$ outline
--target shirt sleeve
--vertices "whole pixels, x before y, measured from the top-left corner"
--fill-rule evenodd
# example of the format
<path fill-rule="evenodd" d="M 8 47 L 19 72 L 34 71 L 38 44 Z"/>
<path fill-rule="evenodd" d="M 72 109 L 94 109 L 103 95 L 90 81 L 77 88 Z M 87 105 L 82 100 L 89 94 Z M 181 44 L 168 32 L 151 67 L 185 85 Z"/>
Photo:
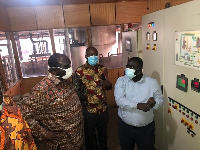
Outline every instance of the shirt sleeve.
<path fill-rule="evenodd" d="M 158 83 L 156 79 L 155 82 L 156 80 L 154 87 L 154 91 L 153 96 L 156 102 L 155 107 L 154 105 L 153 109 L 157 109 L 163 106 L 164 100 L 160 85 Z"/>
<path fill-rule="evenodd" d="M 33 135 L 39 139 L 40 140 L 44 139 L 44 138 L 46 135 L 47 130 L 39 123 L 39 118 L 38 116 L 45 113 L 45 109 L 44 111 L 45 106 L 44 105 L 45 101 L 45 97 L 38 93 L 39 94 L 30 94 L 23 97 L 21 109 L 22 114 L 24 119 L 25 119 L 29 126 L 32 131 Z"/>
<path fill-rule="evenodd" d="M 133 109 L 137 109 L 137 103 L 134 102 L 129 99 L 126 98 L 126 92 L 125 90 L 126 86 L 124 81 L 123 78 L 118 78 L 118 79 L 115 85 L 114 96 L 115 94 L 115 100 L 118 106 L 123 109 L 129 110 Z"/>
<path fill-rule="evenodd" d="M 83 107 L 85 107 L 87 104 L 87 94 L 86 89 L 81 79 L 80 80 L 80 76 L 76 73 L 75 74 L 74 85 L 75 85 L 77 92 L 78 96 Z"/>

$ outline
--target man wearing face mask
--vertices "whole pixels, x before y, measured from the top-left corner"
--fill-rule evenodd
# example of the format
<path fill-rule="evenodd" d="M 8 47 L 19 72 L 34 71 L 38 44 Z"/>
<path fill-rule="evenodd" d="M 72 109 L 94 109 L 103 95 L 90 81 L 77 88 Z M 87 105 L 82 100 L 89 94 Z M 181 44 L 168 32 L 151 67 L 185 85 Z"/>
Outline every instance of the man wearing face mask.
<path fill-rule="evenodd" d="M 142 73 L 143 63 L 142 59 L 138 57 L 133 57 L 128 60 L 126 67 L 125 75 L 117 80 L 115 87 L 115 98 L 116 102 L 119 107 L 118 109 L 119 123 L 119 135 L 121 150 L 133 150 L 136 144 L 139 150 L 155 150 L 154 143 L 155 145 L 155 123 L 153 119 L 154 115 L 152 110 L 157 109 L 162 106 L 164 101 L 161 89 L 156 79 L 154 79 Z"/>
<path fill-rule="evenodd" d="M 107 102 L 106 97 L 105 90 L 109 90 L 112 88 L 112 84 L 109 82 L 106 68 L 103 66 L 98 64 L 98 52 L 96 48 L 92 47 L 88 47 L 86 50 L 86 56 L 87 62 L 82 66 L 77 69 L 75 75 L 75 85 L 77 89 L 79 97 L 81 101 L 83 107 L 84 121 L 85 135 L 85 139 L 86 149 L 89 150 L 94 150 L 94 141 L 95 129 L 97 129 L 98 134 L 98 138 L 100 149 L 101 150 L 107 150 L 107 131 L 108 117 Z"/>
<path fill-rule="evenodd" d="M 82 107 L 80 101 L 73 85 L 68 79 L 72 75 L 72 71 L 71 62 L 68 57 L 62 54 L 55 53 L 50 57 L 48 61 L 49 69 L 49 73 L 38 83 L 34 86 L 29 94 L 23 97 L 23 105 L 22 109 L 24 118 L 26 119 L 34 135 L 39 139 L 45 141 L 46 145 L 46 149 L 51 150 L 80 150 L 83 142 L 83 124 Z"/>

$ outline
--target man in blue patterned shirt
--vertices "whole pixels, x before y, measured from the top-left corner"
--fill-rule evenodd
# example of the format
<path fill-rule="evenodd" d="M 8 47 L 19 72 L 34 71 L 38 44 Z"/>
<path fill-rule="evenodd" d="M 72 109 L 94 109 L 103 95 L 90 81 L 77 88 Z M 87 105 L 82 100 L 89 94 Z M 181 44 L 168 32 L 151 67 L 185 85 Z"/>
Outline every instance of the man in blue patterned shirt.
<path fill-rule="evenodd" d="M 119 78 L 116 83 L 115 88 L 115 98 L 116 102 L 119 107 L 118 111 L 119 121 L 119 135 L 121 150 L 133 150 L 136 144 L 139 150 L 155 150 L 154 143 L 155 145 L 155 123 L 153 119 L 154 117 L 153 110 L 158 108 L 162 106 L 164 101 L 161 89 L 156 79 L 154 79 L 142 73 L 143 63 L 142 59 L 138 57 L 133 57 L 128 60 L 128 62 L 126 66 L 125 75 Z"/>

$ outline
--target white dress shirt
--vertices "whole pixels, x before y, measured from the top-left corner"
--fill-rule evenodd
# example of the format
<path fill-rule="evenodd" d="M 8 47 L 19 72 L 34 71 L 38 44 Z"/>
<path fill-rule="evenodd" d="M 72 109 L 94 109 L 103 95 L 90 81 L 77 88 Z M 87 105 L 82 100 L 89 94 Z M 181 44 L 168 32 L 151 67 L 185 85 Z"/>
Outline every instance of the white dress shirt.
<path fill-rule="evenodd" d="M 146 75 L 143 75 L 142 79 L 140 81 L 136 82 L 135 82 L 130 79 L 129 79 L 126 75 L 119 78 L 118 79 L 115 85 L 115 89 L 114 93 L 116 102 L 119 107 L 118 112 L 119 117 L 127 124 L 134 126 L 140 127 L 145 126 L 152 122 L 153 120 L 154 115 L 153 113 L 153 109 L 157 109 L 163 105 L 164 101 L 160 86 L 159 85 L 156 79 L 154 79 Z M 154 98 L 156 102 L 155 106 L 151 109 L 149 111 L 145 112 L 141 110 L 137 109 L 137 104 L 140 103 L 146 103 L 150 97 Z"/>

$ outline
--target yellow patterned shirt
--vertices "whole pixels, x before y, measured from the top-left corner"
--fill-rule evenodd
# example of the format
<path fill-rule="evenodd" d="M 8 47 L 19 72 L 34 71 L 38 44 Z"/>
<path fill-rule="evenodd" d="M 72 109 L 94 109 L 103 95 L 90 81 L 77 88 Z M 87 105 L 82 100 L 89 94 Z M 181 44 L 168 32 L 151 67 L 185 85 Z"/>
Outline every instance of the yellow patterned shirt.
<path fill-rule="evenodd" d="M 107 76 L 107 71 L 105 67 L 101 65 L 97 65 L 93 68 L 87 67 L 87 63 L 77 69 L 75 75 L 75 86 L 76 86 L 79 97 L 84 108 L 85 107 L 86 107 L 89 113 L 103 113 L 107 108 L 107 104 L 105 90 L 103 86 L 102 85 L 102 76 L 105 77 Z"/>
<path fill-rule="evenodd" d="M 31 131 L 28 125 L 24 119 L 22 118 L 20 110 L 14 103 L 10 97 L 5 97 L 4 100 L 3 106 L 1 112 L 0 134 L 1 138 L 0 139 L 0 150 L 37 150 L 34 140 L 32 136 Z"/>

